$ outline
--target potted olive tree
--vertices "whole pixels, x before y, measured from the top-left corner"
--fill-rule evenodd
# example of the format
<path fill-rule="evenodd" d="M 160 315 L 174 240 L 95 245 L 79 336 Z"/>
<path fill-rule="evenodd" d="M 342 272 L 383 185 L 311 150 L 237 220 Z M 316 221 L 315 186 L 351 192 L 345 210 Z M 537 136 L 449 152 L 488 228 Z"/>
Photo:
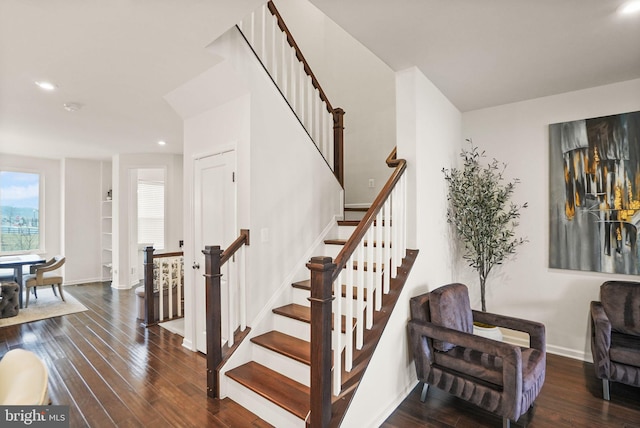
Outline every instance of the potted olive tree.
<path fill-rule="evenodd" d="M 481 160 L 486 156 L 468 139 L 471 147 L 460 152 L 464 165 L 460 168 L 443 169 L 448 188 L 448 202 L 447 219 L 463 245 L 463 259 L 478 273 L 480 286 L 482 311 L 486 312 L 485 290 L 488 277 L 494 267 L 501 264 L 510 256 L 515 254 L 517 248 L 527 240 L 516 236 L 514 230 L 517 226 L 520 210 L 527 207 L 527 203 L 519 205 L 510 201 L 518 179 L 506 183 L 503 175 L 506 165 L 494 160 L 482 165 Z"/>

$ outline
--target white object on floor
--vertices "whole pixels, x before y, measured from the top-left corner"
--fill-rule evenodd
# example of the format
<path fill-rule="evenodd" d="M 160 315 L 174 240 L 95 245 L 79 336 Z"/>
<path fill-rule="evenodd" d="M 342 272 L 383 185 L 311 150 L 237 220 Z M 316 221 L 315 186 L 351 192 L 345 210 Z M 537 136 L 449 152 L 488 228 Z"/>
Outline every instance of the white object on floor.
<path fill-rule="evenodd" d="M 13 349 L 6 353 L 0 361 L 0 405 L 45 405 L 49 404 L 48 390 L 48 371 L 43 361 L 33 352 L 21 349 Z"/>

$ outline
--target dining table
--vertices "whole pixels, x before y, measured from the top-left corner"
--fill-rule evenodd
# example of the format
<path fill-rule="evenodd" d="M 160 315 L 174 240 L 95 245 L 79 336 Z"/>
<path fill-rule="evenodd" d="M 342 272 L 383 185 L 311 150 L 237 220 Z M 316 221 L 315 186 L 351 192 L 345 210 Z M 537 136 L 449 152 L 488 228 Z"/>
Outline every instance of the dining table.
<path fill-rule="evenodd" d="M 19 306 L 21 310 L 23 307 L 23 270 L 25 266 L 44 263 L 46 260 L 40 256 L 33 254 L 23 255 L 0 256 L 0 269 L 13 269 L 15 281 L 19 286 Z"/>

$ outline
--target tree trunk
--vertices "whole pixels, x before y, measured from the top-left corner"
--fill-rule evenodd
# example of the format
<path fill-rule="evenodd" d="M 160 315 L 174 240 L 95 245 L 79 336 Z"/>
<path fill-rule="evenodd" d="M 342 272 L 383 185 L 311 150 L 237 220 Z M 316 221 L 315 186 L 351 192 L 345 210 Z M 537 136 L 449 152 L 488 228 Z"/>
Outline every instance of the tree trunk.
<path fill-rule="evenodd" d="M 481 293 L 481 300 L 482 312 L 486 312 L 485 290 L 486 281 L 486 277 L 481 273 L 479 274 Z"/>

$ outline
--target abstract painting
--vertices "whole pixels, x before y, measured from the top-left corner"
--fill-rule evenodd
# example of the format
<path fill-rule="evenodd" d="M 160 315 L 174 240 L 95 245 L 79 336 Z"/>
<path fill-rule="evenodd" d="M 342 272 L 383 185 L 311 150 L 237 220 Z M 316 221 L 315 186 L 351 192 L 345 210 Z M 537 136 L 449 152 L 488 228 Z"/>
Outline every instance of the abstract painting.
<path fill-rule="evenodd" d="M 550 214 L 549 267 L 554 268 L 636 275 L 640 274 L 639 234 L 640 220 L 640 111 L 549 125 L 550 143 Z"/>

